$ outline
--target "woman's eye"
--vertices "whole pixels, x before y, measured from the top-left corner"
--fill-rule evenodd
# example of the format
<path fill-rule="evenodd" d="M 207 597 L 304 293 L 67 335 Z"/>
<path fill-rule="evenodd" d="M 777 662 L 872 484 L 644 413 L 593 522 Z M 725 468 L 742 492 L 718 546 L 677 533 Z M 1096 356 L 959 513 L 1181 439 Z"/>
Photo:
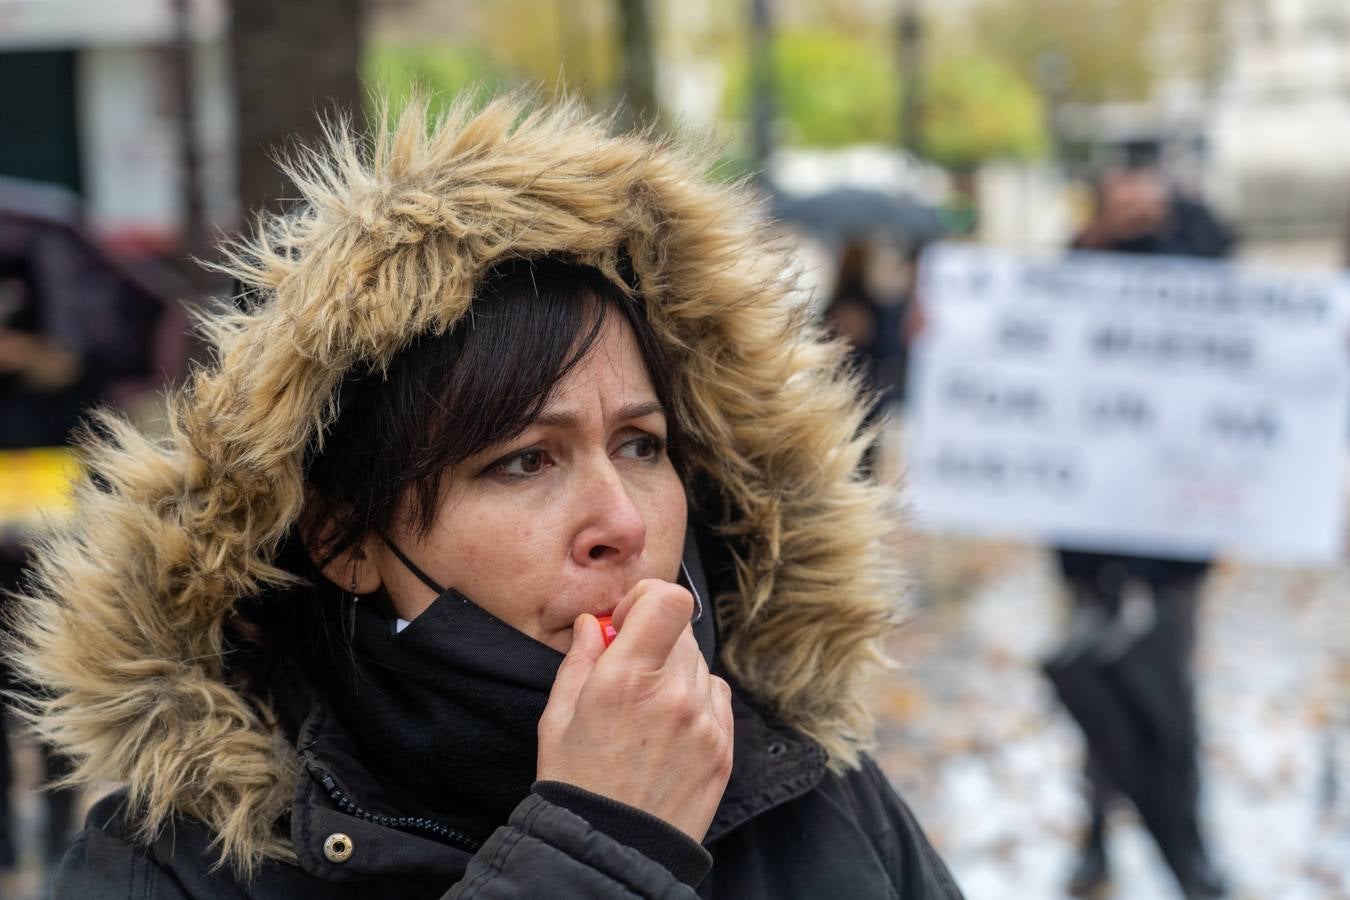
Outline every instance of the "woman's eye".
<path fill-rule="evenodd" d="M 498 473 L 508 476 L 517 477 L 535 474 L 543 470 L 547 462 L 547 456 L 544 451 L 537 449 L 530 449 L 514 455 L 500 462 L 494 467 Z"/>
<path fill-rule="evenodd" d="M 639 459 L 650 459 L 658 456 L 663 448 L 664 442 L 659 438 L 653 435 L 644 435 L 625 443 L 621 449 L 623 455 Z"/>

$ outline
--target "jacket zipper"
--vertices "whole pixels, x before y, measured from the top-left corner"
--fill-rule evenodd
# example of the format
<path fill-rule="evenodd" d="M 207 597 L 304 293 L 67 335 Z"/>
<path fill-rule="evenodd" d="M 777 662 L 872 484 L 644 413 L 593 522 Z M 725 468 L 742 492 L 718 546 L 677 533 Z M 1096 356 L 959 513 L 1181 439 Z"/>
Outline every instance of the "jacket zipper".
<path fill-rule="evenodd" d="M 477 853 L 482 843 L 443 823 L 424 817 L 390 816 L 370 812 L 351 800 L 337 784 L 331 775 L 322 772 L 321 783 L 331 798 L 344 813 L 377 825 L 407 832 L 422 832 L 459 847 L 471 853 Z"/>

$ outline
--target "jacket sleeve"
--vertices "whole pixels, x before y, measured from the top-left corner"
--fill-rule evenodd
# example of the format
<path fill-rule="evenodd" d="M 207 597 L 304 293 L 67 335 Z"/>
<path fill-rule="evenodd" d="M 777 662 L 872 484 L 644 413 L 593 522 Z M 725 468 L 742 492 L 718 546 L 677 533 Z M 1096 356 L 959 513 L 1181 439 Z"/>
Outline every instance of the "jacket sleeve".
<path fill-rule="evenodd" d="M 507 824 L 494 832 L 441 900 L 522 900 L 541 896 L 563 900 L 635 900 L 696 900 L 693 887 L 706 873 L 712 858 L 692 839 L 663 832 L 673 828 L 637 810 L 576 789 L 553 791 L 543 782 L 514 811 Z M 209 836 L 188 828 L 148 849 L 131 842 L 117 817 L 115 797 L 91 811 L 90 822 L 67 851 L 53 879 L 52 900 L 191 900 L 196 898 L 255 895 L 234 882 L 229 872 L 210 869 Z M 361 896 L 358 883 L 329 884 L 295 866 L 277 865 L 256 886 L 258 896 L 310 896 L 316 887 L 326 896 Z"/>
<path fill-rule="evenodd" d="M 861 769 L 849 776 L 854 792 L 854 801 L 860 817 L 872 838 L 876 851 L 885 862 L 898 895 L 904 898 L 923 898 L 927 900 L 960 900 L 964 896 L 947 867 L 927 838 L 917 820 L 871 757 L 864 755 Z"/>
<path fill-rule="evenodd" d="M 669 869 L 625 843 L 596 828 L 580 816 L 533 793 L 516 808 L 506 826 L 497 829 L 471 861 L 462 879 L 445 894 L 442 900 L 511 900 L 540 896 L 581 900 L 642 897 L 651 900 L 692 900 L 698 896 L 691 886 L 679 880 Z"/>
<path fill-rule="evenodd" d="M 154 900 L 191 900 L 191 895 L 185 891 L 175 878 L 155 864 L 148 854 L 129 843 L 95 828 L 85 828 L 77 837 L 63 857 L 53 879 L 50 896 L 55 900 L 127 900 L 131 898 L 150 898 Z"/>

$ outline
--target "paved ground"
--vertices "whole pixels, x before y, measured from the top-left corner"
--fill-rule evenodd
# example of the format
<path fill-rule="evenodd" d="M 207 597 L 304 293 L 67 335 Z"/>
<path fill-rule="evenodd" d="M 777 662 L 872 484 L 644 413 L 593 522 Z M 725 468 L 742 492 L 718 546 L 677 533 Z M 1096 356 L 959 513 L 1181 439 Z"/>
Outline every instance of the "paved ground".
<path fill-rule="evenodd" d="M 879 759 L 918 814 L 972 900 L 1058 898 L 1081 820 L 1076 778 L 1082 744 L 1037 668 L 1037 659 L 1057 641 L 1062 606 L 1047 555 L 1025 548 L 988 544 L 918 541 L 911 554 L 921 562 L 914 619 L 893 649 L 904 668 L 878 686 L 875 700 L 884 722 Z M 1205 737 L 1206 807 L 1216 853 L 1233 877 L 1235 897 L 1254 900 L 1328 900 L 1350 897 L 1350 568 L 1319 572 L 1222 567 L 1211 580 L 1203 607 L 1198 658 Z M 1155 900 L 1177 896 L 1159 856 L 1128 810 L 1114 816 L 1110 841 L 1119 900 Z"/>

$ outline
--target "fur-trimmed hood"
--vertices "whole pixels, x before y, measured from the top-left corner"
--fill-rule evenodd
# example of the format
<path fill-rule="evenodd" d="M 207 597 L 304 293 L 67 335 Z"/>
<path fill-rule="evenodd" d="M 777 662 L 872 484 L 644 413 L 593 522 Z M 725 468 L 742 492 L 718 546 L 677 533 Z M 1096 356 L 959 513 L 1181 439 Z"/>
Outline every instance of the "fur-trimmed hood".
<path fill-rule="evenodd" d="M 791 296 L 792 261 L 747 188 L 708 182 L 706 159 L 669 141 L 610 135 L 606 124 L 565 103 L 530 110 L 530 99 L 517 94 L 475 110 L 462 103 L 428 131 L 425 105 L 416 103 L 367 143 L 336 127 L 325 147 L 290 167 L 306 201 L 297 213 L 264 221 L 253 238 L 234 247 L 226 268 L 250 289 L 249 307 L 212 313 L 203 327 L 216 355 L 170 402 L 167 434 L 152 438 L 105 414 L 81 443 L 87 474 L 78 488 L 76 522 L 41 548 L 35 582 L 20 604 L 18 663 L 43 691 L 36 714 L 41 734 L 74 757 L 78 782 L 126 782 L 147 835 L 178 814 L 205 822 L 219 837 L 223 858 L 243 867 L 290 851 L 274 826 L 291 804 L 296 753 L 264 704 L 241 695 L 224 679 L 224 627 L 239 601 L 290 579 L 272 560 L 302 509 L 304 456 L 334 419 L 339 385 L 353 366 L 383 367 L 418 334 L 450 327 L 465 312 L 481 273 L 507 257 L 559 254 L 598 268 L 618 284 L 620 259 L 629 260 L 654 327 L 669 348 L 687 469 L 717 488 L 725 508 L 701 511 L 732 548 L 736 588 L 715 599 L 723 661 L 740 684 L 825 748 L 836 768 L 854 764 L 872 726 L 859 695 L 860 679 L 877 660 L 898 592 L 887 535 L 894 515 L 886 493 L 857 476 L 865 409 L 838 343 L 826 341 Z"/>

